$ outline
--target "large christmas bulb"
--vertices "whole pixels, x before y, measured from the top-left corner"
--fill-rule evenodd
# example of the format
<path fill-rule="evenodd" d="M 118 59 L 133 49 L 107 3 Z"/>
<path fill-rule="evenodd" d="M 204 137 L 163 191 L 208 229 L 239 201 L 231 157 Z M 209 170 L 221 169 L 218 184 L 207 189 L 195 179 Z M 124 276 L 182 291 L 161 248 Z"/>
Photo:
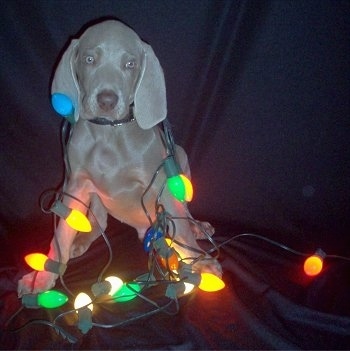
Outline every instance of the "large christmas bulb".
<path fill-rule="evenodd" d="M 164 168 L 167 178 L 167 185 L 170 192 L 176 199 L 182 202 L 191 202 L 193 195 L 193 189 L 192 185 L 190 181 L 186 176 L 182 174 L 176 161 L 175 160 L 174 156 L 169 156 L 164 162 Z"/>
<path fill-rule="evenodd" d="M 319 274 L 322 270 L 323 266 L 323 261 L 326 256 L 325 251 L 324 253 L 321 249 L 317 249 L 315 253 L 307 258 L 304 262 L 304 272 L 309 276 L 315 276 Z"/>
<path fill-rule="evenodd" d="M 83 334 L 86 334 L 92 327 L 92 316 L 93 306 L 91 298 L 85 293 L 82 292 L 77 295 L 75 300 L 74 303 L 74 308 L 78 311 L 76 311 L 78 315 L 78 327 Z"/>
<path fill-rule="evenodd" d="M 213 292 L 218 291 L 224 288 L 225 284 L 220 278 L 213 274 L 205 272 L 201 273 L 201 279 L 200 283 L 198 287 L 202 290 L 208 292 Z"/>
<path fill-rule="evenodd" d="M 55 273 L 61 275 L 63 275 L 66 269 L 66 264 L 52 260 L 45 255 L 41 253 L 33 253 L 26 255 L 24 259 L 25 259 L 26 263 L 33 269 L 37 271 L 46 271 Z"/>
<path fill-rule="evenodd" d="M 124 283 L 121 288 L 117 290 L 115 294 L 113 295 L 113 299 L 117 302 L 124 302 L 129 301 L 137 297 L 139 292 L 141 291 L 141 287 L 138 283 L 134 282 L 130 282 L 132 283 Z"/>
<path fill-rule="evenodd" d="M 146 231 L 145 236 L 143 241 L 144 249 L 147 253 L 148 252 L 150 251 L 152 242 L 160 238 L 163 234 L 161 230 L 160 229 L 156 229 L 153 227 L 151 227 Z"/>
<path fill-rule="evenodd" d="M 70 227 L 80 232 L 90 232 L 92 229 L 91 225 L 89 221 L 85 215 L 81 212 L 77 210 L 73 209 L 71 209 L 65 205 L 60 201 L 56 201 L 53 205 L 50 210 L 57 215 L 65 220 Z"/>
<path fill-rule="evenodd" d="M 172 271 L 177 271 L 177 270 L 179 266 L 179 262 L 178 257 L 175 250 L 173 248 L 169 248 L 167 253 L 164 256 L 160 256 L 160 260 L 164 268 L 170 269 Z"/>
<path fill-rule="evenodd" d="M 161 237 L 156 240 L 155 240 L 153 244 L 158 256 L 161 263 L 164 267 L 164 268 L 168 269 L 172 271 L 177 271 L 179 266 L 179 261 L 178 256 L 176 251 L 173 247 L 169 247 L 169 246 L 166 240 L 162 235 Z"/>
<path fill-rule="evenodd" d="M 80 292 L 76 297 L 74 303 L 74 307 L 75 309 L 79 309 L 83 307 L 87 307 L 90 311 L 93 311 L 93 304 L 91 303 L 92 301 L 90 297 L 90 296 L 83 292 Z"/>
<path fill-rule="evenodd" d="M 119 277 L 113 276 L 108 276 L 110 277 L 106 277 L 104 281 L 93 284 L 91 288 L 92 292 L 94 296 L 98 296 L 106 294 L 112 296 L 123 286 L 123 282 Z"/>
<path fill-rule="evenodd" d="M 53 107 L 55 111 L 63 117 L 67 119 L 70 123 L 74 124 L 76 122 L 74 116 L 74 108 L 73 104 L 71 100 L 67 95 L 60 93 L 53 93 L 51 97 L 51 102 Z"/>
<path fill-rule="evenodd" d="M 37 271 L 44 271 L 45 269 L 45 263 L 47 262 L 48 258 L 49 257 L 41 253 L 32 253 L 27 255 L 26 254 L 25 259 L 26 263 L 33 269 Z"/>
<path fill-rule="evenodd" d="M 26 307 L 30 308 L 34 308 L 43 307 L 48 309 L 55 308 L 59 307 L 63 305 L 68 301 L 68 297 L 64 294 L 58 291 L 54 290 L 50 290 L 36 294 L 29 294 L 23 295 L 22 300 L 22 304 Z"/>

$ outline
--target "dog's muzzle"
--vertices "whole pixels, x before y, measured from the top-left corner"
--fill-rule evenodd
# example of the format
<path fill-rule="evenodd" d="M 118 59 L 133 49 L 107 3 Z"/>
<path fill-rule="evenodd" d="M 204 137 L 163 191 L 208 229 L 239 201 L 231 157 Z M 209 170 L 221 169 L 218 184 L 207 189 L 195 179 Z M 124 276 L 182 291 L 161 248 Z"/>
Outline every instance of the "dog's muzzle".
<path fill-rule="evenodd" d="M 114 109 L 118 102 L 118 97 L 116 93 L 111 90 L 104 90 L 98 94 L 96 98 L 99 106 L 103 111 L 108 112 L 112 111 Z"/>

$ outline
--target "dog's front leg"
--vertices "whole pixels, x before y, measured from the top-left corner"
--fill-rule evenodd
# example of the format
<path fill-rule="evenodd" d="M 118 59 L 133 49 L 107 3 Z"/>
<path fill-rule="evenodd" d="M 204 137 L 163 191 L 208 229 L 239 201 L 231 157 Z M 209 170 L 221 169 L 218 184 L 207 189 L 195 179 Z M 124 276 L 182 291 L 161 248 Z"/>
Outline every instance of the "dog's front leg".
<path fill-rule="evenodd" d="M 178 201 L 174 200 L 166 189 L 164 193 L 163 203 L 167 211 L 170 215 L 174 223 L 176 229 L 174 238 L 177 243 L 173 243 L 173 246 L 183 260 L 187 263 L 193 262 L 193 270 L 199 272 L 207 272 L 212 273 L 220 277 L 222 276 L 222 268 L 217 260 L 204 252 L 199 246 L 196 240 L 197 239 L 193 229 L 196 224 L 188 219 L 192 219 L 187 210 L 186 206 Z M 207 233 L 211 236 L 213 229 L 210 224 L 198 222 L 199 228 L 195 231 L 202 232 L 203 230 L 210 231 Z"/>
<path fill-rule="evenodd" d="M 51 242 L 49 251 L 47 255 L 51 260 L 65 264 L 69 261 L 71 248 L 77 232 L 68 225 L 65 220 L 60 219 Z M 55 284 L 58 277 L 57 273 L 45 271 L 41 271 L 37 272 L 32 272 L 23 276 L 18 283 L 18 294 L 20 298 L 23 294 L 33 293 L 37 293 L 51 289 Z M 63 200 L 64 204 L 70 208 L 77 209 L 83 213 L 87 213 L 87 207 L 90 201 L 90 193 L 86 186 L 81 187 L 77 191 L 76 182 L 72 182 L 68 187 L 67 192 L 82 201 L 82 203 L 69 196 L 65 196 Z"/>

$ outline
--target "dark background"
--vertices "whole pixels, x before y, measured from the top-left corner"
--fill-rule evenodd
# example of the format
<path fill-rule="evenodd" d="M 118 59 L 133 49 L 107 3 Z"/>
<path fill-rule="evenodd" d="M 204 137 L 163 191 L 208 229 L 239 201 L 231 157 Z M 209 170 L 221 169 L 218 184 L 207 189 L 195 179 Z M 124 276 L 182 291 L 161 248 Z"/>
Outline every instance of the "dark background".
<path fill-rule="evenodd" d="M 0 233 L 2 252 L 2 323 L 18 303 L 15 296 L 16 283 L 26 269 L 22 263 L 23 252 L 47 247 L 52 235 L 51 218 L 40 211 L 38 200 L 43 190 L 60 186 L 64 174 L 60 138 L 61 120 L 50 107 L 49 88 L 55 65 L 67 42 L 88 22 L 104 16 L 114 16 L 131 26 L 143 39 L 151 44 L 163 67 L 167 84 L 168 116 L 173 126 L 176 142 L 185 148 L 189 156 L 196 196 L 190 206 L 193 217 L 211 221 L 217 228 L 217 238 L 223 240 L 247 231 L 258 233 L 302 252 L 312 252 L 320 247 L 328 254 L 350 256 L 349 241 L 350 216 L 349 99 L 349 41 L 350 1 L 222 1 L 189 0 L 29 1 L 0 1 L 0 36 L 1 50 L 0 73 L 0 146 Z M 176 317 L 177 331 L 168 335 L 158 326 L 166 325 L 168 316 L 151 319 L 145 332 L 161 333 L 161 340 L 141 337 L 137 329 L 130 331 L 129 338 L 118 336 L 119 343 L 113 345 L 112 330 L 91 331 L 93 337 L 86 335 L 81 348 L 176 348 L 180 349 L 211 348 L 219 349 L 248 348 L 350 348 L 350 309 L 348 300 L 350 285 L 350 264 L 343 260 L 329 260 L 328 270 L 321 278 L 311 281 L 286 272 L 291 269 L 296 272 L 301 259 L 259 240 L 247 239 L 237 247 L 231 243 L 223 253 L 222 260 L 228 289 L 215 297 L 201 294 L 185 302 L 184 312 Z M 44 336 L 41 342 L 30 340 L 31 326 L 16 334 L 5 335 L 3 348 L 67 348 L 54 335 L 52 344 L 45 342 L 45 327 L 39 326 Z M 134 238 L 135 232 L 111 220 L 111 231 L 123 232 Z M 78 270 L 68 278 L 74 287 L 76 279 L 83 280 L 85 271 Z M 125 262 L 120 263 L 133 279 L 133 268 Z M 270 287 L 270 295 L 259 285 L 262 281 Z M 103 250 L 103 242 L 96 244 L 95 250 Z M 146 259 L 140 263 L 139 269 L 145 269 Z M 211 306 L 210 311 L 202 311 L 203 305 Z M 33 318 L 28 310 L 27 319 Z"/>

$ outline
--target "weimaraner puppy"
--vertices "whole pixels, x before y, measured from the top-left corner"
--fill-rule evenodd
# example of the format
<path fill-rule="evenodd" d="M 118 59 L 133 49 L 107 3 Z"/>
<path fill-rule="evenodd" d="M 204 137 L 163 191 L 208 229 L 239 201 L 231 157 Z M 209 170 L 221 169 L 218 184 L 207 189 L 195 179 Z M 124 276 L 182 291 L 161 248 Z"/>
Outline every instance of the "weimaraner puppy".
<path fill-rule="evenodd" d="M 155 172 L 167 155 L 158 124 L 166 118 L 166 92 L 163 72 L 158 60 L 150 46 L 141 40 L 135 32 L 119 21 L 107 20 L 89 27 L 79 39 L 72 40 L 57 67 L 52 84 L 52 93 L 59 92 L 70 97 L 75 108 L 74 117 L 76 121 L 68 147 L 68 156 L 71 169 L 70 176 L 64 190 L 89 206 L 96 217 L 89 217 L 93 221 L 97 218 L 102 231 L 106 228 L 108 214 L 136 229 L 141 241 L 150 223 L 141 205 L 141 197 L 150 183 Z M 60 220 L 50 246 L 48 257 L 55 261 L 59 260 L 65 264 L 71 258 L 81 255 L 100 234 L 98 227 L 89 234 L 77 232 L 69 227 L 64 220 Z M 19 295 L 44 291 L 54 287 L 58 274 L 42 271 L 35 276 L 33 272 L 24 276 L 18 283 L 18 291 Z M 175 219 L 176 231 L 176 240 L 196 249 L 200 249 L 197 243 L 201 231 L 186 220 Z M 173 198 L 165 187 L 160 200 L 167 212 L 174 217 L 185 217 L 189 214 L 184 204 Z M 152 219 L 155 219 L 155 203 L 166 174 L 161 171 L 144 198 L 145 205 Z M 207 259 L 199 262 L 193 266 L 200 271 L 209 271 L 221 277 L 221 267 L 215 259 Z M 189 168 L 186 154 L 182 148 L 176 146 L 176 153 L 182 170 L 189 175 Z M 66 196 L 63 201 L 68 207 L 75 208 L 86 213 L 86 207 L 76 200 Z M 195 257 L 200 253 L 174 246 L 182 257 Z M 209 223 L 204 223 L 205 229 L 213 234 L 213 229 Z"/>

